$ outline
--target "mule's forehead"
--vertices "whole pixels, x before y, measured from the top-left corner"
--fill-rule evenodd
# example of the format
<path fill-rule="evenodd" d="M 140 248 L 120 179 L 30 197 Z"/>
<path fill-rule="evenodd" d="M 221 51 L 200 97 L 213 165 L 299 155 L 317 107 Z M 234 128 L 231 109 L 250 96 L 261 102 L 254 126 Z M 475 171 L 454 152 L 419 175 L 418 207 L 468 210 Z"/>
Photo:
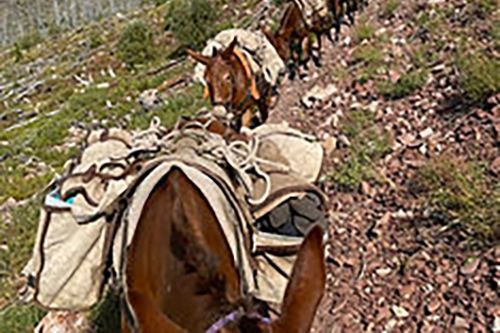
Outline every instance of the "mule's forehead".
<path fill-rule="evenodd" d="M 206 67 L 205 73 L 207 74 L 216 75 L 221 75 L 225 73 L 230 72 L 231 68 L 231 66 L 229 62 L 221 57 L 222 56 L 218 55 L 212 58 L 213 59 L 211 65 Z"/>

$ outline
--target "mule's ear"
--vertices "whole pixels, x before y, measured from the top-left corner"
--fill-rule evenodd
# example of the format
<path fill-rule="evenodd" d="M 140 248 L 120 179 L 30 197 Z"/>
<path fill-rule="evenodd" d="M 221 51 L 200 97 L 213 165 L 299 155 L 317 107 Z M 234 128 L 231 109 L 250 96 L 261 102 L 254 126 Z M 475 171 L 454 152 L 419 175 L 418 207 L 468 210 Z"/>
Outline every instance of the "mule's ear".
<path fill-rule="evenodd" d="M 195 60 L 205 65 L 207 65 L 211 62 L 211 58 L 203 55 L 201 53 L 194 51 L 190 49 L 187 49 L 186 51 L 188 55 L 194 59 Z"/>
<path fill-rule="evenodd" d="M 234 49 L 238 42 L 237 37 L 234 37 L 232 41 L 224 51 L 223 50 L 222 57 L 225 59 L 229 58 L 233 53 L 234 51 Z"/>
<path fill-rule="evenodd" d="M 282 305 L 280 318 L 272 323 L 272 333 L 279 333 L 291 332 L 295 333 L 305 333 L 309 332 L 318 306 L 322 297 L 324 290 L 326 278 L 326 273 L 324 255 L 323 234 L 323 230 L 320 226 L 316 226 L 310 232 L 305 239 L 300 249 L 287 287 Z"/>

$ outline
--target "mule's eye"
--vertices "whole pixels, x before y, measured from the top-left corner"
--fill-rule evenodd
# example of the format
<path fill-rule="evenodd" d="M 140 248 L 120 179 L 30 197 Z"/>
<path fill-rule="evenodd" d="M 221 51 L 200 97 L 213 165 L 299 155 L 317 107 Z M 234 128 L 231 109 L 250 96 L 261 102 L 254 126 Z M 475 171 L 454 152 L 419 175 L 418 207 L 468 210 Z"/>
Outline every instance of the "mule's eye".
<path fill-rule="evenodd" d="M 227 74 L 222 78 L 226 81 L 230 81 L 231 77 L 229 74 Z"/>

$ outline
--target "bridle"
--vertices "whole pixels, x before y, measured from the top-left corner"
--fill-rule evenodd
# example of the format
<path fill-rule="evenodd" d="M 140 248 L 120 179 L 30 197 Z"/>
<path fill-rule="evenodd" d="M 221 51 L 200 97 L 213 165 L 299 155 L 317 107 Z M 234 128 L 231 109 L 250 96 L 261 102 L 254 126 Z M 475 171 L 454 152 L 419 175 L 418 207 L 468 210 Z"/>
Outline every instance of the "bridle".
<path fill-rule="evenodd" d="M 237 104 L 233 104 L 233 101 L 237 93 L 237 84 L 236 80 L 233 66 L 229 66 L 230 69 L 231 92 L 227 101 L 217 102 L 213 100 L 213 86 L 207 81 L 206 83 L 208 87 L 209 91 L 211 104 L 215 107 L 220 106 L 226 109 L 228 113 L 235 115 L 236 121 L 241 117 L 243 113 L 237 114 L 237 110 L 238 111 L 242 110 L 247 103 L 252 100 L 256 101 L 255 97 L 251 91 L 255 79 L 251 73 L 247 73 L 245 69 L 248 65 L 243 58 L 244 56 L 240 52 L 235 50 L 233 53 L 240 65 L 242 66 L 245 73 L 246 83 L 245 95 L 241 101 Z"/>
<path fill-rule="evenodd" d="M 218 320 L 211 325 L 204 333 L 216 333 L 229 324 L 235 322 L 243 316 L 243 313 L 241 309 L 236 309 Z M 257 319 L 261 323 L 268 325 L 272 322 L 270 318 L 261 315 L 257 313 L 258 314 L 253 314 L 248 317 L 250 318 Z"/>

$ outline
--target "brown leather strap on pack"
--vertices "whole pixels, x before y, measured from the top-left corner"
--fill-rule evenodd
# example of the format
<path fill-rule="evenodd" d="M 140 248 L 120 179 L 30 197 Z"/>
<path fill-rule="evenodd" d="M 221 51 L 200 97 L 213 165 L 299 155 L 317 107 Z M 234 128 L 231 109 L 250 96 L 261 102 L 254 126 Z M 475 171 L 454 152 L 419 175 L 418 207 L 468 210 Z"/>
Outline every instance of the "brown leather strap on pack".
<path fill-rule="evenodd" d="M 251 95 L 255 100 L 259 100 L 260 98 L 260 94 L 258 90 L 254 75 L 253 74 L 249 64 L 248 61 L 245 56 L 240 50 L 235 48 L 233 51 L 236 57 L 238 58 L 244 69 L 247 79 L 250 80 L 250 91 Z"/>

